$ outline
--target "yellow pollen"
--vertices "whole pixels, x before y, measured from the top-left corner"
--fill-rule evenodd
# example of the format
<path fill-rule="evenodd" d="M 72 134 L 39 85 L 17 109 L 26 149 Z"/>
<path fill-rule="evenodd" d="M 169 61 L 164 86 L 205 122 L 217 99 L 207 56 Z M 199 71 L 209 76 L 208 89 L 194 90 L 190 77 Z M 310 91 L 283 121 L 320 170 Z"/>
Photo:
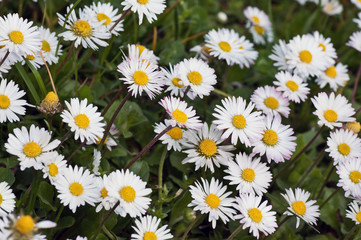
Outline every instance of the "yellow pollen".
<path fill-rule="evenodd" d="M 334 122 L 336 121 L 338 116 L 336 112 L 334 110 L 328 109 L 330 110 L 326 110 L 324 114 L 325 119 L 330 122 Z"/>
<path fill-rule="evenodd" d="M 74 118 L 75 120 L 75 122 L 77 126 L 83 129 L 86 129 L 89 125 L 90 121 L 88 117 L 86 117 L 88 116 L 84 114 L 80 114 L 78 115 Z"/>
<path fill-rule="evenodd" d="M 101 196 L 102 198 L 106 198 L 108 196 L 108 192 L 106 188 L 104 186 L 101 191 Z"/>
<path fill-rule="evenodd" d="M 10 40 L 16 44 L 20 44 L 24 41 L 24 37 L 22 32 L 15 30 L 17 31 L 12 31 L 9 35 Z"/>
<path fill-rule="evenodd" d="M 133 187 L 129 186 L 126 186 L 121 189 L 120 194 L 123 199 L 128 202 L 133 202 L 136 196 L 136 193 Z"/>
<path fill-rule="evenodd" d="M 16 227 L 17 231 L 18 231 L 22 234 L 27 234 L 33 231 L 35 225 L 34 221 L 32 217 L 28 215 L 24 215 L 18 219 L 16 223 Z"/>
<path fill-rule="evenodd" d="M 352 131 L 356 134 L 360 132 L 361 128 L 361 124 L 358 122 L 348 122 L 347 124 L 346 122 L 346 127 L 347 129 Z"/>
<path fill-rule="evenodd" d="M 255 23 L 259 24 L 260 22 L 259 18 L 257 16 L 253 16 L 252 18 Z"/>
<path fill-rule="evenodd" d="M 173 128 L 166 133 L 172 138 L 172 139 L 177 140 L 181 139 L 183 136 L 183 132 L 179 127 L 175 127 Z"/>
<path fill-rule="evenodd" d="M 217 152 L 217 147 L 216 143 L 212 140 L 208 139 L 205 139 L 200 142 L 199 147 L 200 152 L 206 156 L 207 157 L 213 157 Z"/>
<path fill-rule="evenodd" d="M 139 57 L 142 53 L 146 48 L 145 46 L 137 44 L 136 46 L 139 50 Z"/>
<path fill-rule="evenodd" d="M 77 23 L 76 21 L 72 27 L 72 30 L 76 36 L 84 37 L 88 37 L 92 35 L 92 29 L 90 25 L 87 21 L 82 20 L 78 20 Z"/>
<path fill-rule="evenodd" d="M 294 92 L 295 91 L 297 91 L 299 87 L 297 83 L 296 82 L 292 80 L 288 80 L 286 84 L 286 85 L 290 90 Z"/>
<path fill-rule="evenodd" d="M 105 20 L 106 21 L 102 24 L 105 25 L 109 25 L 111 22 L 111 20 L 106 14 L 102 13 L 98 13 L 97 16 L 98 21 L 100 22 Z"/>
<path fill-rule="evenodd" d="M 250 182 L 252 182 L 253 181 L 255 177 L 255 173 L 253 169 L 249 168 L 247 168 L 243 170 L 242 173 L 242 177 L 245 181 Z"/>
<path fill-rule="evenodd" d="M 257 223 L 261 222 L 261 221 L 263 217 L 262 213 L 261 212 L 258 208 L 251 208 L 253 209 L 249 209 L 248 212 L 249 217 L 255 222 Z"/>
<path fill-rule="evenodd" d="M 270 146 L 274 146 L 278 141 L 278 137 L 277 133 L 273 130 L 271 129 L 266 129 L 268 130 L 264 130 L 266 131 L 264 132 L 262 141 L 266 144 Z"/>
<path fill-rule="evenodd" d="M 240 46 L 239 49 L 244 49 L 244 47 L 242 46 Z"/>
<path fill-rule="evenodd" d="M 357 213 L 356 218 L 358 222 L 361 222 L 361 211 Z"/>
<path fill-rule="evenodd" d="M 71 184 L 69 188 L 71 193 L 75 196 L 78 196 L 82 194 L 84 189 L 83 190 L 83 186 L 80 183 L 76 182 L 75 182 Z"/>
<path fill-rule="evenodd" d="M 46 96 L 44 99 L 45 102 L 50 105 L 54 105 L 58 104 L 59 100 L 57 95 L 52 91 L 50 91 Z"/>
<path fill-rule="evenodd" d="M 262 27 L 257 25 L 253 27 L 255 28 L 254 29 L 258 34 L 263 35 L 265 31 L 266 30 Z"/>
<path fill-rule="evenodd" d="M 328 77 L 333 78 L 335 78 L 337 76 L 337 72 L 334 66 L 329 67 L 331 68 L 326 69 L 325 73 Z"/>
<path fill-rule="evenodd" d="M 3 109 L 7 109 L 9 106 L 11 102 L 10 101 L 9 97 L 5 96 L 7 95 L 1 94 L 0 97 L 0 108 Z"/>
<path fill-rule="evenodd" d="M 39 144 L 38 144 L 34 142 L 30 142 L 26 144 L 25 145 L 23 149 L 24 154 L 28 157 L 34 158 L 40 155 L 42 151 L 42 149 Z"/>
<path fill-rule="evenodd" d="M 222 50 L 226 52 L 230 52 L 231 51 L 231 47 L 229 43 L 225 41 L 221 41 L 220 43 L 219 41 L 219 46 L 221 49 Z"/>
<path fill-rule="evenodd" d="M 51 50 L 50 44 L 45 40 L 43 40 L 41 41 L 42 45 L 42 50 L 45 52 L 50 52 Z"/>
<path fill-rule="evenodd" d="M 58 173 L 58 168 L 56 164 L 54 163 L 52 163 L 48 165 L 49 169 L 49 174 L 53 177 L 55 177 Z"/>
<path fill-rule="evenodd" d="M 206 198 L 205 200 L 206 202 L 210 207 L 211 208 L 213 209 L 218 207 L 221 201 L 219 197 L 216 195 L 212 193 L 210 193 Z"/>
<path fill-rule="evenodd" d="M 277 99 L 273 97 L 268 97 L 264 100 L 264 104 L 269 108 L 273 109 L 273 110 L 278 108 L 279 107 L 279 103 Z"/>
<path fill-rule="evenodd" d="M 350 148 L 348 144 L 344 143 L 343 143 L 338 146 L 338 150 L 341 154 L 345 156 L 349 154 L 350 152 Z"/>
<path fill-rule="evenodd" d="M 1 194 L 0 195 L 0 207 L 2 203 L 3 202 L 3 198 Z"/>
<path fill-rule="evenodd" d="M 361 178 L 361 173 L 358 171 L 352 171 L 349 176 L 350 180 L 354 183 L 359 183 L 359 181 Z"/>
<path fill-rule="evenodd" d="M 157 240 L 157 237 L 155 233 L 153 232 L 148 231 L 148 232 L 145 233 L 143 237 L 143 240 Z"/>
<path fill-rule="evenodd" d="M 138 2 L 139 3 L 144 5 L 145 4 L 150 0 L 137 0 Z"/>
<path fill-rule="evenodd" d="M 307 50 L 304 50 L 299 53 L 299 57 L 302 62 L 309 63 L 312 61 L 312 56 L 311 52 Z"/>
<path fill-rule="evenodd" d="M 240 115 L 235 115 L 232 120 L 233 125 L 237 128 L 239 129 L 243 129 L 246 125 L 246 120 L 243 115 L 239 114 Z"/>
<path fill-rule="evenodd" d="M 173 85 L 174 85 L 179 88 L 181 88 L 185 86 L 183 85 L 178 83 L 182 80 L 180 79 L 175 77 L 175 78 L 172 79 L 172 81 Z"/>
<path fill-rule="evenodd" d="M 306 211 L 306 206 L 304 202 L 302 201 L 296 201 L 292 203 L 292 208 L 296 214 L 297 213 L 299 215 L 304 215 Z"/>
<path fill-rule="evenodd" d="M 187 122 L 188 118 L 188 116 L 183 112 L 178 109 L 177 109 L 173 111 L 172 115 L 174 119 L 178 122 L 183 123 L 183 124 Z"/>
<path fill-rule="evenodd" d="M 326 46 L 324 44 L 320 43 L 318 46 L 322 48 L 322 51 L 326 51 Z"/>
<path fill-rule="evenodd" d="M 33 55 L 28 55 L 25 57 L 29 60 L 34 60 L 35 58 L 35 56 Z"/>
<path fill-rule="evenodd" d="M 141 85 L 142 85 L 142 86 L 147 84 L 149 79 L 147 75 L 144 71 L 138 71 L 140 70 L 136 71 L 135 71 L 133 75 L 133 78 L 136 84 Z"/>
<path fill-rule="evenodd" d="M 193 72 L 190 72 L 187 76 L 189 80 L 192 84 L 197 85 L 201 84 L 202 80 L 202 76 L 199 72 L 195 71 L 191 71 Z"/>

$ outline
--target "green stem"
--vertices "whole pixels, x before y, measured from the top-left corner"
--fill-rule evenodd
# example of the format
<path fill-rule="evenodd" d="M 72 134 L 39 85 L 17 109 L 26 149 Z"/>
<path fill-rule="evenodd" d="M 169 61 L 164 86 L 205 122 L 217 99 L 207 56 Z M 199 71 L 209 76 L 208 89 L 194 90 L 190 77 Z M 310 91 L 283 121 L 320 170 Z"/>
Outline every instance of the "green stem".
<path fill-rule="evenodd" d="M 181 240 L 185 240 L 188 234 L 199 219 L 201 218 L 202 214 L 198 215 L 188 227 L 182 237 Z"/>
<path fill-rule="evenodd" d="M 361 226 L 360 225 L 356 225 L 356 223 L 351 230 L 349 232 L 344 239 L 344 240 L 348 240 L 352 235 L 357 228 Z"/>
<path fill-rule="evenodd" d="M 239 233 L 242 229 L 243 225 L 241 225 L 238 227 L 237 228 L 227 239 L 227 240 L 231 240 L 239 234 Z"/>
<path fill-rule="evenodd" d="M 327 182 L 331 176 L 335 168 L 335 166 L 332 166 L 332 167 L 329 172 L 321 187 L 321 188 L 316 198 L 317 199 L 319 199 L 322 193 L 325 186 L 326 186 Z"/>
<path fill-rule="evenodd" d="M 320 209 L 324 207 L 327 202 L 334 196 L 336 195 L 336 193 L 342 188 L 338 188 L 331 194 L 330 195 L 322 204 L 321 204 L 319 208 L 320 208 Z"/>
<path fill-rule="evenodd" d="M 216 93 L 225 97 L 231 97 L 231 95 L 227 93 L 225 93 L 225 92 L 218 89 L 217 89 L 212 90 Z"/>
<path fill-rule="evenodd" d="M 158 184 L 159 188 L 158 191 L 158 195 L 159 207 L 161 213 L 162 211 L 162 200 L 163 182 L 163 169 L 165 160 L 168 152 L 167 147 L 164 147 L 163 153 L 162 154 L 160 160 L 158 171 Z"/>
<path fill-rule="evenodd" d="M 120 203 L 119 199 L 116 203 L 108 213 L 104 219 L 103 219 L 98 228 L 96 232 L 92 237 L 91 240 L 97 239 L 96 238 L 100 232 L 100 228 L 101 230 L 103 226 L 104 225 L 111 215 L 119 205 Z"/>

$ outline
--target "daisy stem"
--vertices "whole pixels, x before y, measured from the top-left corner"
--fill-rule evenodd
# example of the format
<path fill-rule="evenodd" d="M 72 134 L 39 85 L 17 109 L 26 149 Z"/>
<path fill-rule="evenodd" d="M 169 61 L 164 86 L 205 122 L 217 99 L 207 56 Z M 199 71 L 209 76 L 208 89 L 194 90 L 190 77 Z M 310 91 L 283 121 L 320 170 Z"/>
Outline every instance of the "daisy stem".
<path fill-rule="evenodd" d="M 110 33 L 120 22 L 130 11 L 130 9 L 129 9 L 124 12 L 123 13 L 120 17 L 109 30 Z"/>
<path fill-rule="evenodd" d="M 320 205 L 319 209 L 322 209 L 331 198 L 336 195 L 336 194 L 341 188 L 338 187 L 333 193 L 331 193 L 329 197 Z"/>
<path fill-rule="evenodd" d="M 238 227 L 237 228 L 227 239 L 227 240 L 231 240 L 238 235 L 241 230 L 242 230 L 242 226 L 244 225 L 241 225 Z"/>
<path fill-rule="evenodd" d="M 170 125 L 161 132 L 153 139 L 137 154 L 129 163 L 124 169 L 125 170 L 132 166 L 140 157 L 152 147 L 160 138 L 161 137 L 174 127 Z"/>
<path fill-rule="evenodd" d="M 202 214 L 199 214 L 188 227 L 182 237 L 181 240 L 185 240 L 188 234 L 191 230 L 193 227 L 198 221 L 202 216 Z"/>
<path fill-rule="evenodd" d="M 285 222 L 290 218 L 290 216 L 286 216 L 279 224 L 273 233 L 266 236 L 261 240 L 266 240 L 269 236 L 273 235 Z"/>
<path fill-rule="evenodd" d="M 156 50 L 157 38 L 157 28 L 155 25 L 153 28 L 153 35 L 152 50 L 154 51 Z"/>
<path fill-rule="evenodd" d="M 227 93 L 225 93 L 225 92 L 215 88 L 213 91 L 216 93 L 225 97 L 231 97 L 231 95 Z"/>
<path fill-rule="evenodd" d="M 189 37 L 186 38 L 181 41 L 183 43 L 185 43 L 191 40 L 204 35 L 205 34 L 207 33 L 205 32 L 200 32 L 202 33 L 198 33 Z"/>
<path fill-rule="evenodd" d="M 5 61 L 9 55 L 9 51 L 7 51 L 5 55 L 1 61 L 0 64 L 1 67 L 2 65 Z"/>
<path fill-rule="evenodd" d="M 344 239 L 344 240 L 348 240 L 352 235 L 356 229 L 360 227 L 360 225 L 359 224 L 355 224 L 349 232 Z"/>
<path fill-rule="evenodd" d="M 101 114 L 101 116 L 104 116 L 112 105 L 119 97 L 121 93 L 125 90 L 126 90 L 126 87 L 128 86 L 124 85 L 121 89 L 117 90 L 117 92 L 115 96 L 113 97 L 109 103 L 104 109 Z"/>
<path fill-rule="evenodd" d="M 67 158 L 67 162 L 70 163 L 71 160 L 82 147 L 86 144 L 86 140 L 83 140 L 85 141 L 81 143 L 71 155 Z"/>
<path fill-rule="evenodd" d="M 357 88 L 361 74 L 361 64 L 360 64 L 356 77 L 355 83 L 354 84 L 352 96 L 351 101 L 352 106 L 353 104 L 355 99 Z"/>
<path fill-rule="evenodd" d="M 39 52 L 42 59 L 47 70 L 51 84 L 54 92 L 58 98 L 59 100 L 59 97 L 56 90 L 52 76 L 49 68 L 45 60 L 41 51 Z"/>
<path fill-rule="evenodd" d="M 190 89 L 190 86 L 187 86 L 186 90 L 184 91 L 184 95 L 181 99 L 181 101 L 184 101 L 185 98 Z"/>
<path fill-rule="evenodd" d="M 323 183 L 319 192 L 316 198 L 318 200 L 320 197 L 323 191 L 323 190 L 325 187 L 327 183 L 327 182 L 331 176 L 335 168 L 335 166 L 332 166 L 332 167 L 329 172 L 327 176 L 326 177 L 326 178 Z"/>
<path fill-rule="evenodd" d="M 61 139 L 59 144 L 56 149 L 56 152 L 60 147 L 67 139 L 71 133 L 71 130 L 68 130 L 68 131 Z"/>
<path fill-rule="evenodd" d="M 158 171 L 158 183 L 159 189 L 158 187 L 158 192 L 159 210 L 161 214 L 162 212 L 162 199 L 163 181 L 163 169 L 165 160 L 168 152 L 167 147 L 164 147 L 163 153 L 162 154 L 160 160 Z"/>
<path fill-rule="evenodd" d="M 115 204 L 110 210 L 106 216 L 101 222 L 96 232 L 92 237 L 91 240 L 96 239 L 96 238 L 98 235 L 100 231 L 105 223 L 109 218 L 111 215 L 119 205 L 120 203 L 119 199 Z"/>
<path fill-rule="evenodd" d="M 361 107 L 359 107 L 354 116 L 355 116 L 361 111 Z"/>

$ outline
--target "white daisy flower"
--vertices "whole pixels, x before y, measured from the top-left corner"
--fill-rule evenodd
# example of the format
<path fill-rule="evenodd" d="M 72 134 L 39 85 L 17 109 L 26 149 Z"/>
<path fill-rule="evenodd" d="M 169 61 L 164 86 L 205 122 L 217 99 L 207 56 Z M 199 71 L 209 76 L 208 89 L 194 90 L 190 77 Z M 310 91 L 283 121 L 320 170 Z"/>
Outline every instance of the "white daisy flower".
<path fill-rule="evenodd" d="M 335 48 L 334 48 L 330 38 L 326 38 L 321 34 L 317 31 L 316 31 L 311 35 L 310 33 L 309 36 L 313 37 L 316 43 L 320 48 L 321 46 L 323 53 L 324 51 L 325 57 L 324 55 L 325 60 L 323 61 L 326 61 L 330 63 L 329 65 L 333 65 L 335 61 L 336 58 L 337 60 L 337 54 Z"/>
<path fill-rule="evenodd" d="M 352 196 L 356 198 L 360 198 L 361 196 L 361 158 L 358 158 L 354 159 L 348 159 L 342 162 L 341 162 L 336 166 L 337 172 L 340 178 L 338 182 L 337 186 L 343 188 L 345 192 L 345 197 L 347 197 Z"/>
<path fill-rule="evenodd" d="M 291 216 L 295 214 L 297 215 L 296 229 L 298 227 L 301 219 L 308 223 L 312 225 L 316 225 L 317 218 L 318 218 L 320 214 L 319 211 L 319 206 L 315 204 L 317 202 L 314 200 L 308 200 L 310 196 L 310 193 L 300 188 L 296 188 L 294 191 L 290 188 L 291 189 L 286 189 L 286 194 L 281 194 L 285 199 L 289 205 L 288 210 L 283 214 Z"/>
<path fill-rule="evenodd" d="M 278 80 L 273 82 L 275 86 L 277 86 L 276 90 L 281 91 L 283 95 L 283 96 L 296 103 L 304 102 L 307 98 L 308 93 L 309 94 L 310 90 L 307 86 L 307 83 L 303 83 L 303 79 L 297 75 L 294 75 L 286 71 L 281 71 L 274 76 Z"/>
<path fill-rule="evenodd" d="M 288 116 L 290 112 L 289 103 L 289 99 L 283 96 L 282 92 L 278 91 L 275 87 L 271 86 L 266 86 L 262 87 L 258 87 L 254 92 L 251 97 L 251 100 L 255 105 L 257 109 L 262 111 L 267 115 L 275 116 L 280 114 L 285 117 L 289 117 Z"/>
<path fill-rule="evenodd" d="M 254 45 L 250 41 L 245 38 L 245 36 L 241 36 L 238 40 L 240 47 L 240 53 L 238 65 L 239 65 L 242 70 L 244 67 L 249 68 L 251 64 L 252 65 L 253 65 L 258 56 L 258 52 L 255 50 L 254 49 Z"/>
<path fill-rule="evenodd" d="M 25 59 L 29 61 L 29 62 L 35 69 L 39 69 L 43 64 L 44 66 L 44 62 L 42 58 L 41 57 L 40 52 L 35 52 L 37 53 L 32 53 L 34 54 L 23 56 L 25 57 L 21 62 L 22 66 L 23 65 L 26 63 Z"/>
<path fill-rule="evenodd" d="M 160 14 L 164 11 L 165 7 L 166 9 L 165 0 L 125 0 L 120 4 L 124 6 L 123 11 L 125 11 L 129 9 L 134 13 L 138 13 L 139 17 L 139 25 L 141 25 L 143 21 L 143 14 L 147 18 L 148 22 L 152 24 L 153 20 L 157 20 L 157 18 L 156 14 Z"/>
<path fill-rule="evenodd" d="M 184 136 L 185 130 L 181 128 L 178 127 L 174 127 L 165 134 L 161 136 L 159 140 L 162 141 L 162 144 L 167 144 L 167 149 L 168 151 L 172 149 L 172 147 L 174 151 L 181 151 L 182 149 L 181 143 L 185 142 L 185 138 Z M 154 127 L 154 132 L 158 134 L 159 134 L 165 129 L 172 124 L 171 123 L 170 121 L 166 119 L 163 123 L 156 123 Z"/>
<path fill-rule="evenodd" d="M 0 216 L 5 216 L 12 212 L 15 209 L 16 197 L 13 193 L 12 189 L 10 187 L 7 182 L 0 182 Z"/>
<path fill-rule="evenodd" d="M 354 221 L 356 225 L 361 223 L 361 210 L 360 203 L 358 201 L 354 201 L 348 204 L 349 208 L 349 209 L 346 210 L 346 217 Z"/>
<path fill-rule="evenodd" d="M 267 40 L 267 42 L 272 42 L 273 40 L 273 33 L 271 23 L 268 16 L 265 13 L 265 12 L 255 7 L 251 7 L 249 6 L 244 10 L 244 14 L 247 19 L 246 27 L 249 28 L 252 35 L 255 43 L 258 44 L 265 44 Z"/>
<path fill-rule="evenodd" d="M 262 112 L 258 111 L 252 112 L 254 108 L 254 103 L 249 103 L 248 107 L 246 101 L 242 98 L 229 97 L 221 100 L 222 106 L 216 105 L 213 115 L 216 119 L 212 122 L 217 125 L 218 130 L 225 130 L 222 136 L 222 139 L 227 139 L 231 134 L 231 143 L 236 146 L 238 140 L 247 147 L 250 147 L 253 139 L 261 137 L 261 134 L 264 128 L 264 125 Z"/>
<path fill-rule="evenodd" d="M 97 149 L 94 149 L 93 154 L 92 171 L 91 169 L 92 173 L 96 176 L 99 176 L 100 175 L 99 168 L 101 160 L 101 152 L 96 150 Z"/>
<path fill-rule="evenodd" d="M 265 163 L 261 163 L 259 158 L 253 158 L 249 156 L 245 153 L 240 153 L 236 155 L 236 162 L 232 161 L 228 162 L 228 169 L 224 171 L 229 174 L 223 178 L 230 181 L 229 185 L 237 185 L 237 189 L 241 194 L 245 193 L 256 194 L 261 197 L 267 190 L 272 180 L 272 175 L 269 168 Z"/>
<path fill-rule="evenodd" d="M 59 47 L 57 55 L 56 53 L 56 49 L 59 41 L 55 33 L 56 32 L 50 32 L 50 30 L 41 26 L 38 30 L 39 30 L 41 45 L 41 52 L 45 60 L 49 65 L 58 63 L 59 56 L 62 55 L 62 47 L 60 44 Z"/>
<path fill-rule="evenodd" d="M 293 129 L 288 125 L 281 125 L 281 118 L 279 115 L 272 118 L 269 114 L 265 120 L 266 129 L 263 133 L 262 137 L 254 142 L 253 145 L 254 146 L 252 155 L 259 153 L 262 157 L 265 153 L 269 164 L 273 159 L 276 163 L 283 162 L 290 159 L 292 155 L 296 148 L 296 142 L 295 144 L 296 137 L 292 134 L 294 134 Z"/>
<path fill-rule="evenodd" d="M 143 45 L 137 44 L 133 44 L 129 45 L 128 43 L 128 54 L 129 58 L 139 58 L 140 61 L 147 60 L 157 65 L 159 60 L 159 57 L 156 56 L 153 51 L 147 48 Z"/>
<path fill-rule="evenodd" d="M 140 218 L 140 220 L 136 219 L 135 222 L 135 226 L 131 227 L 137 232 L 131 235 L 131 240 L 162 240 L 173 239 L 173 235 L 171 234 L 169 229 L 167 229 L 168 225 L 159 226 L 160 224 L 161 219 L 158 218 L 154 216 L 147 215 L 145 216 Z"/>
<path fill-rule="evenodd" d="M 361 9 L 361 2 L 358 0 L 351 0 L 352 3 L 359 9 Z"/>
<path fill-rule="evenodd" d="M 77 98 L 71 98 L 70 104 L 65 100 L 66 107 L 67 105 L 68 110 L 64 110 L 61 115 L 63 122 L 67 123 L 71 129 L 70 130 L 75 133 L 75 140 L 80 139 L 81 142 L 85 141 L 96 141 L 99 136 L 103 136 L 104 128 L 105 124 L 102 117 L 100 112 L 97 112 L 97 107 L 93 106 L 93 104 L 87 104 L 87 99 L 80 100 Z"/>
<path fill-rule="evenodd" d="M 317 110 L 312 113 L 319 118 L 318 124 L 321 126 L 325 125 L 331 129 L 335 127 L 341 127 L 342 123 L 355 121 L 355 117 L 352 117 L 355 113 L 354 109 L 348 101 L 344 96 L 340 95 L 335 96 L 335 93 L 333 92 L 328 96 L 325 92 L 321 92 L 311 100 L 316 109 Z"/>
<path fill-rule="evenodd" d="M 275 44 L 272 49 L 272 53 L 269 57 L 270 59 L 274 61 L 273 66 L 278 67 L 279 70 L 289 70 L 290 66 L 288 64 L 288 60 L 286 57 L 287 52 L 289 51 L 288 44 L 283 40 L 279 40 L 278 44 Z"/>
<path fill-rule="evenodd" d="M 351 47 L 355 49 L 360 52 L 361 52 L 361 31 L 357 31 L 359 32 L 354 32 L 350 37 L 348 43 L 347 41 L 346 45 Z"/>
<path fill-rule="evenodd" d="M 243 224 L 243 229 L 250 227 L 249 233 L 253 233 L 251 234 L 258 239 L 260 235 L 259 232 L 261 232 L 266 236 L 271 234 L 277 229 L 276 213 L 275 211 L 271 211 L 272 207 L 271 205 L 267 205 L 268 200 L 261 202 L 262 198 L 261 196 L 256 196 L 252 194 L 243 194 L 236 198 L 236 203 L 234 206 L 241 214 L 233 216 L 235 219 L 239 219 L 241 224 Z"/>
<path fill-rule="evenodd" d="M 104 183 L 104 179 L 108 178 L 107 177 L 107 175 L 103 175 L 103 177 L 96 177 L 96 182 L 98 189 L 99 192 L 97 202 L 99 203 L 97 207 L 96 208 L 96 212 L 100 212 L 103 208 L 108 211 L 109 210 L 115 205 L 116 201 L 115 199 L 110 197 L 108 194 L 108 190 L 105 188 Z"/>
<path fill-rule="evenodd" d="M 209 213 L 208 221 L 212 223 L 212 228 L 215 229 L 216 225 L 216 221 L 220 218 L 226 224 L 230 219 L 234 220 L 233 216 L 236 212 L 232 207 L 234 202 L 234 198 L 229 197 L 233 192 L 226 192 L 227 187 L 217 180 L 212 177 L 210 183 L 201 177 L 202 185 L 199 181 L 195 182 L 195 186 L 191 185 L 190 190 L 193 200 L 187 207 L 194 207 L 194 211 L 200 211 L 202 215 Z"/>
<path fill-rule="evenodd" d="M 104 142 L 105 145 L 109 151 L 111 151 L 113 147 L 118 145 L 116 141 L 112 138 L 117 138 L 117 133 L 118 135 L 119 131 L 115 125 L 116 124 L 112 124 L 111 129 L 110 127 L 109 133 L 107 137 Z M 99 145 L 101 141 L 103 136 L 100 137 L 98 136 L 96 141 L 87 141 L 87 145 L 89 145 L 94 144 L 94 143 Z"/>
<path fill-rule="evenodd" d="M 34 125 L 30 125 L 30 132 L 26 127 L 16 128 L 13 131 L 14 134 L 9 134 L 8 142 L 5 145 L 6 151 L 11 154 L 17 156 L 20 163 L 20 168 L 22 171 L 28 168 L 33 167 L 37 170 L 42 169 L 42 164 L 45 160 L 52 156 L 53 156 L 51 151 L 55 149 L 60 143 L 58 139 L 51 141 L 51 135 L 48 131 L 43 128 L 40 128 Z"/>
<path fill-rule="evenodd" d="M 349 81 L 350 77 L 347 73 L 348 72 L 347 65 L 343 65 L 342 63 L 336 63 L 338 64 L 329 67 L 319 75 L 319 77 L 315 81 L 319 84 L 320 88 L 324 88 L 328 83 L 333 91 L 337 91 L 338 87 L 342 87 L 346 85 L 347 81 Z"/>
<path fill-rule="evenodd" d="M 88 171 L 90 170 L 84 170 L 83 167 L 79 167 L 76 165 L 75 167 L 69 166 L 63 171 L 63 175 L 59 175 L 54 184 L 58 192 L 58 197 L 64 206 L 69 206 L 69 208 L 74 214 L 77 208 L 84 205 L 86 203 L 92 206 L 97 202 L 98 194 L 98 189 L 96 184 L 94 184 L 95 180 L 95 176 Z"/>
<path fill-rule="evenodd" d="M 104 185 L 107 190 L 110 197 L 120 202 L 119 206 L 115 210 L 116 213 L 123 217 L 124 217 L 128 214 L 133 218 L 145 214 L 151 202 L 151 198 L 147 197 L 151 192 L 151 188 L 145 188 L 147 183 L 141 180 L 140 177 L 129 171 L 130 170 L 122 171 L 116 170 L 109 174 L 107 178 L 104 178 Z"/>
<path fill-rule="evenodd" d="M 204 45 L 197 45 L 193 47 L 190 50 L 190 52 L 192 52 L 196 53 L 195 57 L 198 58 L 199 58 L 205 61 L 205 62 L 209 62 L 208 61 L 210 57 L 210 51 L 209 47 L 207 47 Z"/>
<path fill-rule="evenodd" d="M 341 13 L 343 10 L 343 5 L 338 1 L 340 0 L 321 0 L 322 11 L 328 15 L 332 16 L 334 15 L 341 14 Z"/>
<path fill-rule="evenodd" d="M 43 160 L 43 170 L 42 168 L 43 174 L 44 172 L 43 178 L 49 178 L 50 182 L 53 184 L 60 175 L 64 175 L 64 170 L 67 169 L 67 162 L 68 161 L 64 160 L 64 156 L 54 151 L 51 156 Z"/>

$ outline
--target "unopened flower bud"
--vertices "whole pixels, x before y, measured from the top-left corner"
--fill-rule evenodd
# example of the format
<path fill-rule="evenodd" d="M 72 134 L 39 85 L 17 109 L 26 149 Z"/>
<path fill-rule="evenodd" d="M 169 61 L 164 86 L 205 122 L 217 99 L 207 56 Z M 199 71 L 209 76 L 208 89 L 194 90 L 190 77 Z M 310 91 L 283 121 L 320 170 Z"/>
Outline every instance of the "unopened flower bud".
<path fill-rule="evenodd" d="M 345 128 L 352 131 L 356 134 L 358 134 L 360 132 L 361 126 L 359 122 L 348 122 L 347 124 L 346 122 Z"/>

